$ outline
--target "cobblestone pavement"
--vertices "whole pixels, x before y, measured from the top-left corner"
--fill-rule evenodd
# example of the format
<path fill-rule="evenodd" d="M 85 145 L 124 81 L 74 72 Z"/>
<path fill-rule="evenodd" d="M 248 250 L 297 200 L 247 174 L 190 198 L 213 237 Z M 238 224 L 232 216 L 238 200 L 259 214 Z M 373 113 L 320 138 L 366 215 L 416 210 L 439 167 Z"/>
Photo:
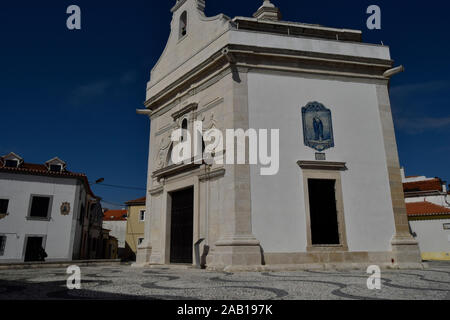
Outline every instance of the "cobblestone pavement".
<path fill-rule="evenodd" d="M 366 284 L 369 275 L 362 271 L 316 271 L 249 273 L 229 273 L 211 272 L 195 269 L 184 269 L 164 267 L 142 268 L 135 268 L 128 265 L 121 265 L 105 267 L 82 267 L 82 290 L 67 290 L 66 283 L 68 276 L 65 268 L 14 270 L 0 270 L 0 300 L 29 299 L 116 299 L 121 300 L 138 299 L 161 300 L 169 299 L 204 300 L 218 299 L 231 300 L 256 299 L 260 300 L 283 299 L 289 300 L 334 299 L 397 299 L 420 300 L 427 299 L 450 300 L 450 263 L 430 263 L 428 270 L 382 270 L 382 290 L 369 290 Z"/>

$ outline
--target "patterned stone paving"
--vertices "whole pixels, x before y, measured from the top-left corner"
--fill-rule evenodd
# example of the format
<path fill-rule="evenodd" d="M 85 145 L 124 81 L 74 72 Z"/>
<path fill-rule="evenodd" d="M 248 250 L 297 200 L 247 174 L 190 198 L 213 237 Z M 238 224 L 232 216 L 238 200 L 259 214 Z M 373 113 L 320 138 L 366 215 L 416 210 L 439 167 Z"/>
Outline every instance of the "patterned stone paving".
<path fill-rule="evenodd" d="M 340 299 L 367 299 L 450 300 L 450 263 L 429 263 L 429 268 L 425 270 L 382 270 L 382 290 L 368 290 L 366 283 L 369 276 L 363 271 L 315 271 L 248 273 L 232 273 L 209 272 L 202 270 L 161 267 L 145 268 L 134 268 L 128 265 L 121 265 L 106 267 L 82 267 L 82 290 L 68 290 L 66 286 L 67 277 L 66 270 L 61 268 L 51 269 L 0 270 L 0 300 L 31 299 L 109 299 L 122 300 L 137 299 L 160 300 L 170 299 L 203 300 L 219 299 L 230 300 L 266 300 L 279 299 L 283 300 Z"/>

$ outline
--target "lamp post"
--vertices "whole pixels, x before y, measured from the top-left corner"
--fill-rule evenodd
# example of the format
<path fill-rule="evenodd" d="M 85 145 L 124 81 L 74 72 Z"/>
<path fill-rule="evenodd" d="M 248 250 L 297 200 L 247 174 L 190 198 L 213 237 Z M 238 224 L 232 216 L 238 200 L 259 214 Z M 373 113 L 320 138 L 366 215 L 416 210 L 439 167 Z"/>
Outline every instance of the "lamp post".
<path fill-rule="evenodd" d="M 105 179 L 104 178 L 100 178 L 96 180 L 94 184 L 99 184 L 105 181 Z"/>

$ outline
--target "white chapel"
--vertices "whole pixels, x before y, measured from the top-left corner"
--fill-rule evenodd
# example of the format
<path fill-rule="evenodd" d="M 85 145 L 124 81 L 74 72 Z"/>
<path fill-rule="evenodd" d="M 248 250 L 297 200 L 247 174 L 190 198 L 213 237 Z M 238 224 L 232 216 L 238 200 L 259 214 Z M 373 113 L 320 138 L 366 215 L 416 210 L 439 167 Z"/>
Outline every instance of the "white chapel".
<path fill-rule="evenodd" d="M 419 248 L 409 230 L 389 95 L 390 78 L 403 69 L 395 66 L 387 46 L 362 42 L 362 31 L 326 27 L 282 20 L 281 10 L 271 1 L 255 2 L 255 14 L 251 17 L 204 16 L 205 0 L 178 0 L 172 8 L 171 32 L 166 47 L 151 73 L 146 92 L 145 109 L 137 111 L 151 118 L 150 151 L 148 170 L 147 211 L 152 213 L 146 222 L 145 239 L 138 249 L 137 265 L 160 264 L 186 264 L 200 266 L 213 270 L 278 270 L 323 266 L 362 267 L 370 265 L 397 268 L 422 266 Z M 180 128 L 192 133 L 197 121 L 202 121 L 204 131 L 213 128 L 222 132 L 228 129 L 279 130 L 279 169 L 275 175 L 261 175 L 263 164 L 238 164 L 197 162 L 173 163 L 171 156 L 174 146 L 171 137 L 173 131 Z M 222 153 L 236 152 L 225 147 Z"/>

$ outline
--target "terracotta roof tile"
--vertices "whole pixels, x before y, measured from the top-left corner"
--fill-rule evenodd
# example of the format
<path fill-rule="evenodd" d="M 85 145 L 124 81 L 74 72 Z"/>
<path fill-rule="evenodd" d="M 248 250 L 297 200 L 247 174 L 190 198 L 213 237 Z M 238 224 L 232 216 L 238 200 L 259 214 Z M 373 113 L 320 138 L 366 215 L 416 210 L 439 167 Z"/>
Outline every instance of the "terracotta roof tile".
<path fill-rule="evenodd" d="M 429 191 L 443 191 L 442 187 L 443 183 L 441 179 L 437 178 L 430 180 L 426 180 L 414 182 L 403 183 L 404 192 L 410 192 Z"/>
<path fill-rule="evenodd" d="M 20 174 L 25 174 L 45 176 L 74 178 L 77 178 L 83 181 L 88 193 L 93 197 L 97 198 L 90 187 L 86 174 L 71 172 L 67 170 L 64 170 L 60 172 L 49 171 L 46 165 L 29 163 L 24 162 L 18 168 L 4 167 L 2 164 L 0 167 L 0 172 L 4 172 Z"/>
<path fill-rule="evenodd" d="M 106 221 L 126 221 L 127 211 L 128 210 L 109 210 L 105 212 L 104 211 L 103 220 Z"/>
<path fill-rule="evenodd" d="M 420 216 L 441 215 L 449 215 L 450 213 L 450 208 L 446 208 L 426 201 L 424 202 L 420 202 L 406 203 L 407 212 L 408 216 Z"/>
<path fill-rule="evenodd" d="M 127 205 L 145 205 L 146 201 L 146 197 L 145 196 L 134 200 L 131 200 L 124 203 Z"/>

